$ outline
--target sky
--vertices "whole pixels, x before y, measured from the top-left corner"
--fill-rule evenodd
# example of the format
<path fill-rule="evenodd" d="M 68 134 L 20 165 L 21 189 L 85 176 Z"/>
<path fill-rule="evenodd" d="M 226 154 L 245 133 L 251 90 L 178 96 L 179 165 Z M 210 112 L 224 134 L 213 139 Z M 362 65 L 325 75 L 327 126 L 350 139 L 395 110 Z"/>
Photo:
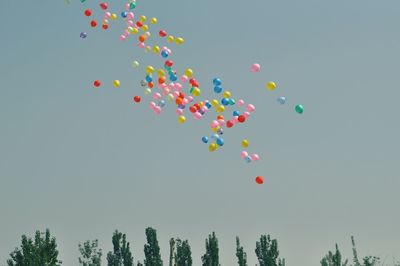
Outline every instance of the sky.
<path fill-rule="evenodd" d="M 201 99 L 215 97 L 212 90 L 212 78 L 221 78 L 224 89 L 231 91 L 233 97 L 256 105 L 256 111 L 245 123 L 225 131 L 223 148 L 211 154 L 201 140 L 202 135 L 210 135 L 209 124 L 212 117 L 197 122 L 189 116 L 185 125 L 178 124 L 173 105 L 167 105 L 159 117 L 148 108 L 149 97 L 145 97 L 140 82 L 145 76 L 145 66 L 162 67 L 162 61 L 157 55 L 143 53 L 132 37 L 122 43 L 118 38 L 124 28 L 122 21 L 111 22 L 109 30 L 92 29 L 83 13 L 86 8 L 92 8 L 95 20 L 103 19 L 97 0 L 88 0 L 83 4 L 75 0 L 68 5 L 63 0 L 21 1 L 2 0 L 0 4 L 0 137 L 0 264 L 4 264 L 12 251 L 19 245 L 21 234 L 33 235 L 35 231 L 49 228 L 57 240 L 63 265 L 78 265 L 78 243 L 97 238 L 105 256 L 112 248 L 111 237 L 115 229 L 127 234 L 135 261 L 144 259 L 145 227 L 156 228 L 164 264 L 168 263 L 169 239 L 176 236 L 190 241 L 195 265 L 201 265 L 205 238 L 214 230 L 219 240 L 221 265 L 235 265 L 235 237 L 239 236 L 252 266 L 256 263 L 255 244 L 262 233 L 278 239 L 280 254 L 290 265 L 318 265 L 322 257 L 338 243 L 345 257 L 352 258 L 350 236 L 354 235 L 360 256 L 377 255 L 391 263 L 393 257 L 400 259 L 399 162 L 400 141 L 398 71 L 400 64 L 399 42 L 400 2 L 395 0 L 279 1 L 264 0 L 228 1 L 137 0 L 136 15 L 158 18 L 158 24 L 152 28 L 153 36 L 160 29 L 186 40 L 183 46 L 170 45 L 157 37 L 151 39 L 150 44 L 160 43 L 171 47 L 174 64 L 179 73 L 191 67 L 202 89 Z M 249 153 L 259 153 L 261 160 L 248 165 L 239 158 L 241 139 L 250 140 Z M 119 14 L 125 1 L 111 1 L 110 9 Z M 279 87 L 274 91 L 267 91 L 264 84 L 274 80 Z M 254 62 L 261 64 L 261 71 L 255 74 L 248 71 Z M 301 115 L 294 112 L 295 104 L 302 104 L 306 111 Z M 261 174 L 266 182 L 261 186 L 255 184 L 254 178 Z M 142 95 L 142 104 L 132 104 L 134 95 Z M 91 85 L 96 78 L 104 83 L 99 89 Z M 288 102 L 282 106 L 275 99 L 284 95 Z M 118 90 L 111 85 L 116 78 L 122 82 Z M 136 70 L 130 66 L 137 59 L 141 65 Z M 85 40 L 78 36 L 83 30 L 89 34 Z"/>

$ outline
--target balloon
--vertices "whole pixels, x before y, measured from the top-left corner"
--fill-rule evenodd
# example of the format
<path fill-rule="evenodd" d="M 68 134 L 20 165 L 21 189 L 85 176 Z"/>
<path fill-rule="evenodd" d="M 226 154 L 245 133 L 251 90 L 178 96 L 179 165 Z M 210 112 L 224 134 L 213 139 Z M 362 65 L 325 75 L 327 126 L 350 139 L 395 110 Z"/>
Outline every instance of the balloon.
<path fill-rule="evenodd" d="M 104 30 L 107 30 L 109 26 L 107 25 L 109 24 L 103 24 L 102 27 Z"/>
<path fill-rule="evenodd" d="M 224 107 L 225 106 L 229 105 L 229 99 L 227 98 L 223 98 L 221 99 L 221 103 Z"/>
<path fill-rule="evenodd" d="M 99 80 L 95 80 L 93 84 L 95 87 L 100 87 L 101 85 L 101 81 Z"/>
<path fill-rule="evenodd" d="M 266 85 L 267 89 L 270 90 L 275 90 L 277 86 L 276 85 L 275 83 L 271 81 L 272 82 L 268 82 Z"/>
<path fill-rule="evenodd" d="M 157 94 L 156 92 L 153 96 L 153 99 L 158 100 L 160 100 L 162 96 L 161 95 L 161 94 L 157 92 Z"/>
<path fill-rule="evenodd" d="M 141 97 L 139 96 L 134 96 L 133 100 L 134 98 L 134 102 L 139 103 L 141 101 Z"/>
<path fill-rule="evenodd" d="M 254 112 L 255 110 L 255 106 L 251 104 L 248 104 L 247 107 L 247 111 L 250 112 Z"/>
<path fill-rule="evenodd" d="M 261 185 L 262 184 L 264 183 L 264 180 L 262 176 L 257 176 L 255 180 L 257 184 Z"/>
<path fill-rule="evenodd" d="M 144 95 L 148 95 L 152 93 L 152 90 L 150 88 L 146 88 L 144 93 L 146 94 Z"/>
<path fill-rule="evenodd" d="M 169 55 L 168 51 L 164 50 L 161 52 L 161 55 L 163 58 L 167 58 Z"/>
<path fill-rule="evenodd" d="M 138 61 L 136 61 L 136 60 L 132 62 L 132 67 L 136 68 L 140 66 L 138 65 L 140 65 Z"/>
<path fill-rule="evenodd" d="M 136 2 L 131 2 L 129 5 L 130 10 L 134 9 L 136 6 Z"/>
<path fill-rule="evenodd" d="M 175 40 L 177 45 L 180 45 L 184 43 L 184 39 L 180 37 L 177 37 L 179 38 L 175 38 L 177 39 Z"/>
<path fill-rule="evenodd" d="M 219 147 L 220 145 L 222 147 L 224 144 L 224 140 L 222 138 L 218 138 L 216 141 Z"/>
<path fill-rule="evenodd" d="M 220 78 L 214 78 L 213 81 L 213 85 L 215 86 L 219 86 L 223 83 L 222 82 Z"/>
<path fill-rule="evenodd" d="M 227 128 L 229 128 L 233 127 L 234 124 L 233 123 L 231 120 L 228 120 L 226 124 Z"/>
<path fill-rule="evenodd" d="M 232 97 L 231 96 L 231 93 L 228 91 L 224 91 L 223 93 L 223 97 L 228 98 Z"/>
<path fill-rule="evenodd" d="M 181 115 L 180 117 L 179 115 L 178 121 L 179 119 L 179 123 L 184 123 L 186 120 L 185 116 Z"/>
<path fill-rule="evenodd" d="M 223 135 L 224 132 L 222 128 L 220 128 L 217 133 L 220 135 Z"/>
<path fill-rule="evenodd" d="M 196 88 L 193 89 L 192 94 L 192 95 L 196 97 L 200 96 L 201 92 L 201 90 L 200 89 L 196 87 Z"/>
<path fill-rule="evenodd" d="M 127 38 L 126 37 L 125 35 L 120 35 L 119 39 L 121 40 L 119 41 L 123 41 Z"/>
<path fill-rule="evenodd" d="M 211 143 L 209 146 L 209 151 L 212 152 L 216 150 L 217 148 L 217 144 L 215 143 Z"/>
<path fill-rule="evenodd" d="M 245 151 L 243 151 L 240 153 L 240 157 L 243 159 L 247 157 L 248 155 L 249 154 Z"/>
<path fill-rule="evenodd" d="M 162 107 L 161 108 L 165 107 L 166 103 L 165 100 L 161 100 L 158 102 L 158 106 Z"/>
<path fill-rule="evenodd" d="M 236 102 L 234 99 L 230 98 L 229 101 L 229 105 L 234 105 Z"/>
<path fill-rule="evenodd" d="M 252 153 L 251 158 L 253 161 L 258 161 L 260 158 L 258 154 L 253 154 Z"/>
<path fill-rule="evenodd" d="M 233 112 L 233 116 L 239 116 L 240 114 L 240 112 L 236 110 Z"/>
<path fill-rule="evenodd" d="M 151 17 L 150 23 L 152 24 L 156 24 L 158 20 L 156 19 L 158 18 L 153 17 L 152 19 Z"/>
<path fill-rule="evenodd" d="M 244 123 L 246 119 L 244 115 L 240 115 L 238 118 L 238 120 L 240 123 Z"/>
<path fill-rule="evenodd" d="M 219 105 L 216 109 L 217 112 L 219 113 L 224 112 L 225 108 L 223 105 Z"/>
<path fill-rule="evenodd" d="M 244 149 L 245 148 L 249 146 L 249 141 L 247 139 L 243 139 L 245 140 L 242 140 L 241 145 Z"/>
<path fill-rule="evenodd" d="M 247 163 L 251 163 L 252 161 L 251 156 L 247 156 L 246 155 L 245 160 Z"/>
<path fill-rule="evenodd" d="M 90 9 L 86 9 L 84 12 L 85 16 L 89 16 L 87 17 L 91 16 L 92 12 Z"/>
<path fill-rule="evenodd" d="M 162 37 L 166 37 L 167 35 L 166 31 L 164 30 L 160 30 L 159 32 L 159 36 Z"/>
<path fill-rule="evenodd" d="M 282 96 L 283 97 L 278 97 L 277 102 L 278 100 L 278 103 L 282 105 L 285 104 L 286 100 L 286 98 Z"/>
<path fill-rule="evenodd" d="M 239 106 L 243 106 L 245 104 L 244 100 L 240 99 L 240 101 L 239 99 L 237 103 L 238 105 Z"/>
<path fill-rule="evenodd" d="M 113 20 L 116 20 L 117 18 L 117 14 L 113 13 L 111 16 L 112 21 Z"/>
<path fill-rule="evenodd" d="M 113 83 L 114 87 L 118 88 L 119 86 L 120 88 L 120 81 L 118 80 L 114 80 Z"/>
<path fill-rule="evenodd" d="M 185 75 L 189 78 L 191 78 L 193 75 L 193 70 L 189 68 L 185 70 Z"/>
<path fill-rule="evenodd" d="M 222 92 L 223 88 L 221 87 L 219 86 L 221 85 L 218 85 L 214 87 L 214 92 L 218 94 Z"/>
<path fill-rule="evenodd" d="M 145 15 L 141 15 L 139 19 L 143 24 L 146 20 L 147 18 Z"/>
<path fill-rule="evenodd" d="M 81 39 L 82 37 L 83 39 L 87 37 L 87 33 L 85 32 L 81 32 L 80 35 Z"/>
<path fill-rule="evenodd" d="M 207 136 L 203 136 L 202 139 L 203 144 L 204 143 L 208 143 L 209 140 Z"/>
<path fill-rule="evenodd" d="M 175 38 L 173 37 L 175 36 L 169 35 L 167 38 L 168 43 L 169 42 L 173 42 Z"/>
<path fill-rule="evenodd" d="M 153 109 L 155 113 L 159 115 L 161 112 L 161 107 L 159 106 L 155 106 L 157 107 L 153 107 L 155 108 Z"/>
<path fill-rule="evenodd" d="M 101 9 L 106 10 L 107 10 L 108 6 L 108 4 L 104 2 L 99 4 L 101 8 Z"/>
<path fill-rule="evenodd" d="M 176 110 L 176 113 L 178 116 L 183 115 L 184 112 L 183 109 L 179 108 Z"/>
<path fill-rule="evenodd" d="M 303 106 L 299 104 L 300 105 L 296 105 L 295 107 L 295 111 L 299 114 L 302 114 L 304 111 L 304 107 Z"/>
<path fill-rule="evenodd" d="M 149 74 L 153 73 L 154 72 L 154 68 L 151 66 L 147 66 L 146 69 L 146 73 Z"/>
<path fill-rule="evenodd" d="M 250 115 L 250 113 L 246 111 L 246 112 L 243 113 L 243 116 L 247 119 Z"/>
<path fill-rule="evenodd" d="M 97 24 L 96 20 L 92 20 L 90 24 L 91 24 L 91 27 L 96 27 L 97 25 Z"/>
<path fill-rule="evenodd" d="M 251 67 L 251 71 L 255 73 L 260 71 L 260 67 L 261 68 L 259 64 L 257 63 L 253 64 Z"/>
<path fill-rule="evenodd" d="M 140 83 L 142 87 L 146 87 L 147 86 L 147 82 L 145 80 L 141 80 L 141 82 Z"/>

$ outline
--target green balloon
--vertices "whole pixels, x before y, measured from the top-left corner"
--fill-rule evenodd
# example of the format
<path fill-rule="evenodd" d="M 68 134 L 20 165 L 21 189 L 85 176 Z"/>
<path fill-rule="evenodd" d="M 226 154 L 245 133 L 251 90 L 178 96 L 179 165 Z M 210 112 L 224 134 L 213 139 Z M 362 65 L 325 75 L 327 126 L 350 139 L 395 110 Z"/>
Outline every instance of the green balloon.
<path fill-rule="evenodd" d="M 304 111 L 304 107 L 301 105 L 296 105 L 295 107 L 295 111 L 300 114 L 302 114 Z"/>
<path fill-rule="evenodd" d="M 130 8 L 131 10 L 135 8 L 136 6 L 136 2 L 131 2 L 130 4 Z"/>

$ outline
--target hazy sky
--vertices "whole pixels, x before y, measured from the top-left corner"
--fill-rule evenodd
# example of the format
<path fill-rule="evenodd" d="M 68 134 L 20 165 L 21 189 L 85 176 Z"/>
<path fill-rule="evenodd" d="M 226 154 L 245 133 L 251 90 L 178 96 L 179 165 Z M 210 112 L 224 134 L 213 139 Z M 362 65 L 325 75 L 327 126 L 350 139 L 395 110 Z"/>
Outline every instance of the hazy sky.
<path fill-rule="evenodd" d="M 317 0 L 290 1 L 252 0 L 243 1 L 213 0 L 194 1 L 172 0 L 138 0 L 137 15 L 156 16 L 160 23 L 151 30 L 165 29 L 173 35 L 184 37 L 186 42 L 182 47 L 171 46 L 176 69 L 181 72 L 188 67 L 192 67 L 203 92 L 201 99 L 212 97 L 212 78 L 221 77 L 224 88 L 230 90 L 236 99 L 243 98 L 258 109 L 246 123 L 224 132 L 225 147 L 212 154 L 201 141 L 202 135 L 210 135 L 208 118 L 199 122 L 188 116 L 187 124 L 179 125 L 171 103 L 159 117 L 148 108 L 149 97 L 139 105 L 132 104 L 132 96 L 144 94 L 140 84 L 147 63 L 157 68 L 163 64 L 159 57 L 139 49 L 132 38 L 125 42 L 117 40 L 124 26 L 121 20 L 111 23 L 108 31 L 90 28 L 89 19 L 83 15 L 84 8 L 92 8 L 96 19 L 102 19 L 98 1 L 88 0 L 83 4 L 76 0 L 68 6 L 63 0 L 25 1 L 1 0 L 0 7 L 0 264 L 5 263 L 9 253 L 18 245 L 22 234 L 33 235 L 35 230 L 49 228 L 56 237 L 64 265 L 77 265 L 79 242 L 97 238 L 105 253 L 112 249 L 111 236 L 115 229 L 125 232 L 132 246 L 135 260 L 143 260 L 144 231 L 147 226 L 156 227 L 164 264 L 168 262 L 168 238 L 177 236 L 190 241 L 195 264 L 199 266 L 206 236 L 214 230 L 219 238 L 221 265 L 235 265 L 235 236 L 240 235 L 251 266 L 256 263 L 255 243 L 263 233 L 278 239 L 281 253 L 289 265 L 318 265 L 321 258 L 338 242 L 345 256 L 351 257 L 350 236 L 354 235 L 358 244 L 360 256 L 377 255 L 391 261 L 393 256 L 400 258 L 399 163 L 399 137 L 400 2 L 396 0 L 329 1 Z M 244 137 L 250 140 L 249 152 L 261 154 L 261 161 L 249 165 L 240 159 L 240 142 Z M 123 10 L 123 1 L 111 1 L 110 8 L 118 14 Z M 265 90 L 265 83 L 274 79 L 279 88 L 272 92 Z M 256 75 L 248 69 L 253 62 L 261 63 L 262 71 Z M 303 115 L 295 114 L 294 107 L 299 102 L 306 108 Z M 263 186 L 255 185 L 254 177 L 262 174 L 266 180 Z M 287 104 L 280 107 L 275 98 L 287 96 Z M 103 87 L 94 90 L 92 83 L 96 79 L 102 80 Z M 121 80 L 121 87 L 116 89 L 111 86 L 113 79 Z M 130 67 L 133 60 L 141 61 L 140 69 Z M 84 40 L 79 37 L 80 31 L 88 31 L 88 37 Z M 157 38 L 153 38 L 151 43 L 168 44 Z"/>

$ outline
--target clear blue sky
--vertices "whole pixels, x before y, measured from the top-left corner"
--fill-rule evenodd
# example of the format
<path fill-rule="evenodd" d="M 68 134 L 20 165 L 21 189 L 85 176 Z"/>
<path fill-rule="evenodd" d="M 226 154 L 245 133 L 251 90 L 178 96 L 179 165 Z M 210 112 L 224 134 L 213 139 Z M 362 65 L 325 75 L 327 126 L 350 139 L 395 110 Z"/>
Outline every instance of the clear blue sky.
<path fill-rule="evenodd" d="M 32 235 L 36 229 L 49 228 L 57 238 L 63 265 L 77 265 L 78 242 L 98 238 L 105 253 L 112 249 L 111 236 L 115 228 L 126 233 L 132 245 L 135 260 L 143 258 L 144 230 L 148 225 L 157 229 L 163 258 L 167 263 L 169 237 L 189 239 L 193 252 L 195 265 L 200 265 L 200 258 L 204 251 L 204 239 L 214 230 L 219 238 L 221 265 L 235 265 L 235 235 L 241 236 L 251 266 L 256 263 L 255 243 L 261 234 L 270 234 L 279 241 L 281 255 L 287 259 L 288 265 L 318 265 L 322 256 L 338 242 L 347 257 L 351 256 L 350 235 L 355 235 L 360 254 L 400 258 L 399 163 L 399 75 L 400 63 L 399 42 L 400 2 L 393 0 L 323 1 L 319 0 L 289 1 L 252 0 L 244 1 L 213 0 L 193 1 L 172 0 L 168 1 L 152 0 L 138 1 L 137 13 L 159 18 L 158 27 L 185 38 L 185 44 L 175 49 L 171 58 L 179 71 L 192 67 L 202 87 L 204 97 L 212 95 L 212 79 L 219 76 L 235 98 L 242 98 L 256 106 L 257 110 L 248 122 L 231 130 L 225 136 L 226 145 L 218 153 L 210 153 L 200 140 L 208 131 L 208 120 L 198 122 L 190 118 L 186 124 L 179 125 L 171 105 L 159 117 L 147 108 L 148 98 L 140 105 L 132 105 L 131 97 L 144 94 L 140 84 L 147 63 L 159 68 L 161 62 L 157 56 L 146 54 L 130 41 L 122 43 L 117 39 L 123 28 L 122 21 L 111 23 L 109 31 L 91 28 L 82 11 L 88 7 L 93 9 L 95 18 L 101 19 L 99 1 L 89 0 L 84 4 L 74 0 L 69 6 L 61 0 L 29 1 L 1 0 L 0 5 L 0 200 L 0 260 L 3 264 L 11 251 L 18 245 L 22 234 Z M 261 161 L 249 165 L 239 159 L 240 141 L 243 137 L 250 139 L 249 151 L 260 153 Z M 269 92 L 263 87 L 271 79 L 279 85 L 277 91 Z M 251 74 L 249 68 L 254 61 L 262 64 L 262 72 Z M 292 111 L 296 102 L 305 105 L 305 113 L 301 116 Z M 110 8 L 120 14 L 123 1 L 112 1 Z M 253 183 L 256 175 L 264 175 L 266 182 L 262 187 Z M 287 106 L 279 106 L 275 99 L 282 94 L 288 98 Z M 105 84 L 98 90 L 90 86 L 96 78 Z M 118 90 L 110 85 L 115 78 L 122 82 Z M 130 68 L 133 60 L 141 61 L 140 69 Z M 84 40 L 78 37 L 81 31 L 87 31 L 89 36 Z"/>

